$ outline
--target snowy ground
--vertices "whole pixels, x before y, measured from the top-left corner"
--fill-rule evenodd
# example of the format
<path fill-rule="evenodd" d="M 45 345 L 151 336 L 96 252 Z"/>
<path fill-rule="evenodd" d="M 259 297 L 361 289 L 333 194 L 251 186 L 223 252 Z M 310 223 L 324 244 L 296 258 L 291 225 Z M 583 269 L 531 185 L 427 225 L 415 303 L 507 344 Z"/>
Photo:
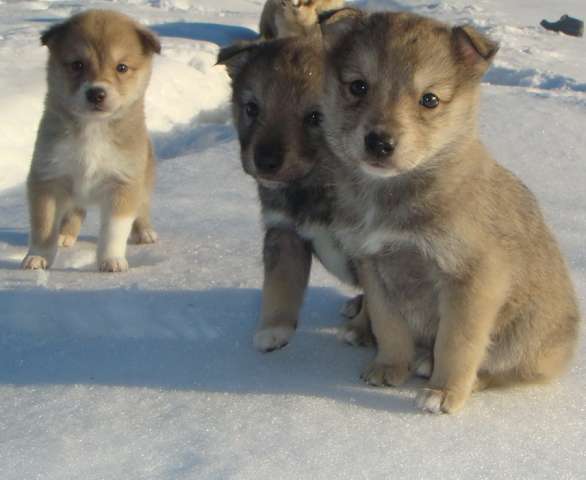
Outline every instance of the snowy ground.
<path fill-rule="evenodd" d="M 586 472 L 586 405 L 581 396 L 586 389 L 586 348 L 583 341 L 571 372 L 554 385 L 479 393 L 459 415 L 434 417 L 418 413 L 412 404 L 417 382 L 400 389 L 378 390 L 363 385 L 357 376 L 372 352 L 345 346 L 336 339 L 339 307 L 348 294 L 319 268 L 315 270 L 298 334 L 289 348 L 264 356 L 252 350 L 251 337 L 258 315 L 261 282 L 259 221 L 253 183 L 240 172 L 237 144 L 227 110 L 228 80 L 222 67 L 212 67 L 218 45 L 252 35 L 263 2 L 257 0 L 0 1 L 0 407 L 0 479 L 5 480 L 56 479 L 212 479 L 535 478 L 578 479 Z M 142 20 L 162 35 L 164 45 L 148 96 L 148 118 L 160 161 L 153 216 L 162 240 L 155 246 L 129 248 L 130 273 L 105 276 L 94 272 L 96 214 L 90 216 L 80 243 L 62 254 L 51 272 L 22 272 L 17 267 L 26 250 L 27 223 L 23 184 L 42 107 L 45 50 L 39 46 L 38 35 L 48 24 L 89 6 L 117 8 Z M 586 128 L 586 40 L 546 32 L 537 25 L 542 18 L 557 19 L 563 12 L 586 19 L 585 0 L 451 0 L 438 2 L 374 0 L 361 3 L 369 8 L 406 8 L 454 22 L 470 22 L 503 43 L 500 54 L 485 83 L 481 121 L 483 135 L 492 152 L 535 191 L 569 261 L 582 306 L 586 305 L 586 172 L 584 168 Z"/>

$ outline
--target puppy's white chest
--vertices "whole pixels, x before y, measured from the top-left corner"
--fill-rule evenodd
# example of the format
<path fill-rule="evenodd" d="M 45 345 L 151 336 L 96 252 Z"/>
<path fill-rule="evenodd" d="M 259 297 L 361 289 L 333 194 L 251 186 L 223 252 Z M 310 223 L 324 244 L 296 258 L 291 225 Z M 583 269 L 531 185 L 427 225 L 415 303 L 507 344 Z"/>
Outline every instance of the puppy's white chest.
<path fill-rule="evenodd" d="M 68 136 L 57 143 L 53 149 L 53 153 L 46 166 L 45 176 L 49 178 L 68 177 L 72 182 L 73 195 L 77 202 L 84 204 L 96 202 L 111 182 L 127 180 L 129 176 L 128 167 L 128 162 L 120 148 L 115 144 L 113 135 L 106 125 L 98 123 L 85 126 L 81 132 Z"/>
<path fill-rule="evenodd" d="M 351 272 L 349 258 L 335 239 L 332 231 L 327 227 L 317 224 L 305 224 L 299 231 L 300 235 L 307 240 L 311 241 L 314 252 L 324 267 L 331 273 L 344 283 L 351 284 L 355 284 L 355 277 L 353 272 Z"/>

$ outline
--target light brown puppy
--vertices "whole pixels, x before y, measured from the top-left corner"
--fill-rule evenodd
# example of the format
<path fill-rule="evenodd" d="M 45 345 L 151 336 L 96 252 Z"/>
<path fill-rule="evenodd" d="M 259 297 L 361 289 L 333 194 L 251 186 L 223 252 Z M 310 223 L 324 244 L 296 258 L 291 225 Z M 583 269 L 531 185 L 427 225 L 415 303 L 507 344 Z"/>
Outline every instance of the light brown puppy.
<path fill-rule="evenodd" d="M 480 81 L 496 53 L 498 46 L 470 27 L 452 27 L 408 13 L 365 13 L 340 11 L 344 18 L 322 24 L 327 53 L 323 106 L 325 137 L 334 155 L 337 175 L 337 216 L 333 229 L 347 252 L 360 264 L 359 274 L 378 347 L 378 355 L 362 376 L 372 385 L 396 385 L 405 381 L 413 370 L 416 343 L 433 349 L 433 371 L 429 384 L 418 396 L 419 407 L 430 412 L 453 412 L 462 407 L 474 389 L 514 382 L 547 381 L 566 369 L 576 344 L 580 317 L 571 281 L 557 244 L 546 225 L 533 195 L 512 173 L 494 161 L 479 141 L 476 122 Z"/>
<path fill-rule="evenodd" d="M 261 37 L 266 40 L 290 36 L 305 35 L 314 30 L 320 31 L 316 27 L 318 20 L 318 15 L 322 12 L 339 8 L 343 6 L 345 0 L 267 0 L 262 12 L 259 28 Z"/>
<path fill-rule="evenodd" d="M 125 255 L 127 241 L 132 229 L 133 240 L 138 243 L 151 243 L 157 240 L 149 218 L 149 199 L 153 184 L 155 163 L 144 117 L 144 96 L 151 74 L 153 53 L 160 53 L 160 44 L 154 34 L 125 15 L 110 11 L 89 10 L 52 27 L 41 36 L 42 44 L 48 46 L 50 52 L 47 69 L 48 90 L 27 184 L 31 226 L 28 253 L 22 263 L 23 269 L 44 269 L 50 267 L 56 256 L 58 244 L 70 247 L 76 240 L 87 206 L 97 203 L 101 210 L 101 222 L 97 258 L 99 271 L 116 272 L 129 269 Z"/>

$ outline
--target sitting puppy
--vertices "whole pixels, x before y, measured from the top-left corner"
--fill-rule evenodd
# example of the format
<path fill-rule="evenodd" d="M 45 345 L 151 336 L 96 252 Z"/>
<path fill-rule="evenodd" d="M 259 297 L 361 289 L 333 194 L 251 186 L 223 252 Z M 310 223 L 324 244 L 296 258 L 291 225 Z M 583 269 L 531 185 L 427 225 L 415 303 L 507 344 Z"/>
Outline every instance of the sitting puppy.
<path fill-rule="evenodd" d="M 255 178 L 257 182 L 264 226 L 266 230 L 263 249 L 264 275 L 261 322 L 254 339 L 255 347 L 262 351 L 271 351 L 285 346 L 294 332 L 309 276 L 313 252 L 330 272 L 346 283 L 356 284 L 354 267 L 340 249 L 329 229 L 333 213 L 334 192 L 330 172 L 320 167 L 319 160 L 323 142 L 319 128 L 322 118 L 318 105 L 321 90 L 323 58 L 319 38 L 297 37 L 266 42 L 232 46 L 221 50 L 218 63 L 226 65 L 232 81 L 233 114 L 241 146 L 241 158 L 244 171 Z M 346 328 L 345 337 L 349 342 L 367 345 L 371 339 L 370 328 L 363 315 L 357 314 Z M 358 307 L 360 301 L 355 301 L 353 306 Z"/>
<path fill-rule="evenodd" d="M 561 373 L 567 366 L 576 345 L 579 317 L 574 290 L 556 241 L 545 224 L 533 194 L 512 173 L 494 161 L 478 139 L 476 119 L 480 81 L 497 51 L 496 45 L 470 27 L 450 27 L 435 21 L 407 13 L 375 13 L 370 15 L 342 10 L 323 22 L 323 35 L 327 50 L 323 112 L 325 138 L 334 155 L 337 189 L 335 234 L 356 263 L 378 349 L 375 360 L 362 375 L 372 385 L 398 385 L 405 381 L 414 367 L 414 344 L 419 343 L 433 349 L 433 372 L 428 386 L 418 396 L 419 407 L 430 412 L 454 412 L 463 406 L 474 389 L 517 382 L 546 381 Z"/>
<path fill-rule="evenodd" d="M 325 11 L 339 8 L 343 6 L 344 0 L 267 0 L 263 9 L 259 27 L 261 38 L 266 40 L 290 36 L 305 35 L 316 28 L 319 13 Z"/>
<path fill-rule="evenodd" d="M 49 48 L 48 73 L 48 91 L 27 184 L 31 226 L 29 251 L 22 263 L 23 269 L 47 269 L 53 263 L 59 243 L 68 247 L 75 242 L 87 205 L 98 204 L 101 210 L 101 225 L 97 257 L 99 270 L 106 272 L 126 271 L 128 266 L 125 254 L 127 241 L 132 228 L 133 239 L 138 243 L 152 243 L 157 239 L 149 221 L 149 198 L 153 184 L 155 163 L 144 117 L 144 94 L 150 79 L 153 53 L 160 53 L 160 43 L 151 32 L 124 15 L 109 11 L 89 10 L 52 27 L 42 35 L 41 42 Z"/>

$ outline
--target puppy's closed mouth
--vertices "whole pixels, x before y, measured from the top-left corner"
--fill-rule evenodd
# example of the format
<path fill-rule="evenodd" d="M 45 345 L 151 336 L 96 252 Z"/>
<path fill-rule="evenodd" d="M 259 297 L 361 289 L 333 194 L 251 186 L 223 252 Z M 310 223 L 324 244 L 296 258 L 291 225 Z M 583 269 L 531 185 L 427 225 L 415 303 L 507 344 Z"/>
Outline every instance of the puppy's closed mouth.
<path fill-rule="evenodd" d="M 360 164 L 360 168 L 366 173 L 373 177 L 380 178 L 385 178 L 397 176 L 402 174 L 400 169 L 390 165 L 387 163 L 376 162 L 362 161 Z"/>
<path fill-rule="evenodd" d="M 80 116 L 90 119 L 92 118 L 96 119 L 97 118 L 108 118 L 112 116 L 114 112 L 104 107 L 98 106 L 91 106 L 85 109 L 80 112 Z"/>
<path fill-rule="evenodd" d="M 288 184 L 286 182 L 271 180 L 264 179 L 257 176 L 257 180 L 260 185 L 266 188 L 271 189 L 277 189 L 282 188 Z"/>

